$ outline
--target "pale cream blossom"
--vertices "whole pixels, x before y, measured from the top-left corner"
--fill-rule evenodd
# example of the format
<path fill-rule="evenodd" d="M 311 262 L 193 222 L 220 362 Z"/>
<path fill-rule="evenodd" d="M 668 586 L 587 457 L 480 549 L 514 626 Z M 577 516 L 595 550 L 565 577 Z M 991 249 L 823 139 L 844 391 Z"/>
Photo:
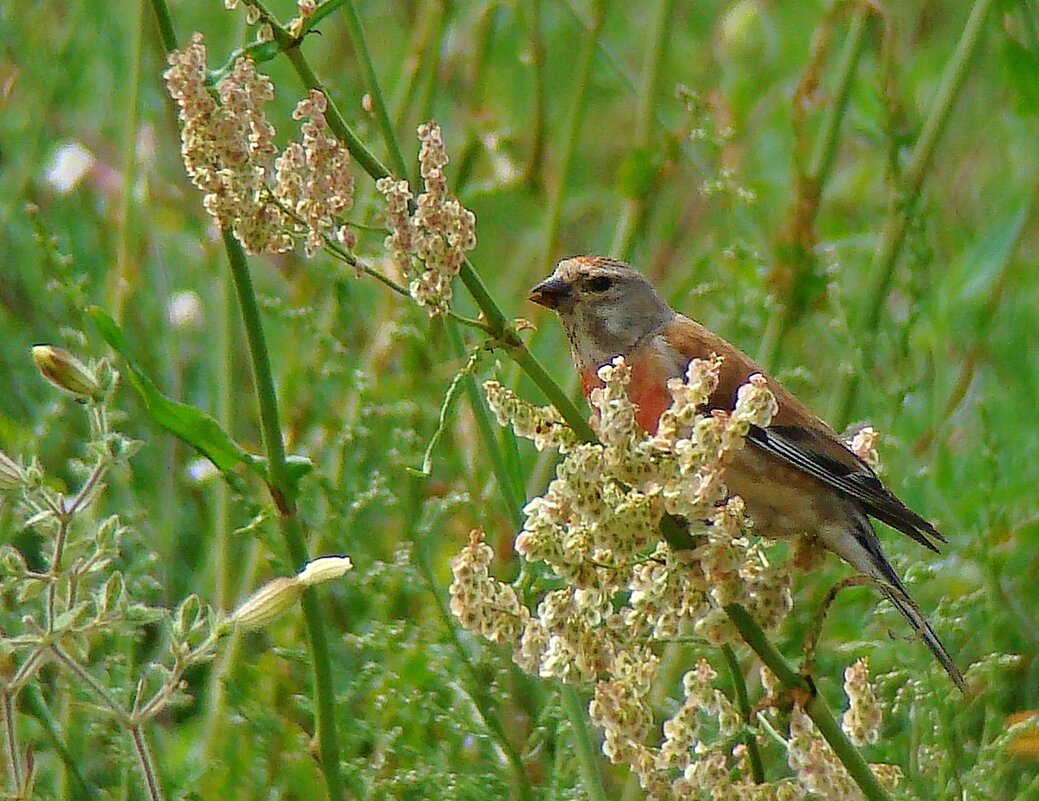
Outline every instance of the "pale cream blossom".
<path fill-rule="evenodd" d="M 627 391 L 632 371 L 619 357 L 597 371 L 602 384 L 590 394 L 597 443 L 580 443 L 555 409 L 530 404 L 496 382 L 485 383 L 488 403 L 500 423 L 541 448 L 556 447 L 564 456 L 546 490 L 526 504 L 524 525 L 515 542 L 516 552 L 529 561 L 542 563 L 565 584 L 544 594 L 532 609 L 501 602 L 505 587 L 489 577 L 490 549 L 481 541 L 458 556 L 451 606 L 465 627 L 483 634 L 490 620 L 503 616 L 490 639 L 512 646 L 516 662 L 534 674 L 592 687 L 591 718 L 603 728 L 604 752 L 612 761 L 629 766 L 650 798 L 685 798 L 682 788 L 710 788 L 710 782 L 724 773 L 726 798 L 758 799 L 749 778 L 738 775 L 741 756 L 711 744 L 732 739 L 744 722 L 735 707 L 714 683 L 714 672 L 704 660 L 688 675 L 678 710 L 658 730 L 649 698 L 660 660 L 651 643 L 695 634 L 715 643 L 733 642 L 737 633 L 721 606 L 740 602 L 766 627 L 777 623 L 789 607 L 789 581 L 782 565 L 771 565 L 761 544 L 751 539 L 742 501 L 727 497 L 723 470 L 751 425 L 767 425 L 777 406 L 763 378 L 755 375 L 739 392 L 735 410 L 704 415 L 700 410 L 716 386 L 721 360 L 694 361 L 683 380 L 671 381 L 672 402 L 654 436 L 647 436 L 638 425 Z M 674 551 L 660 539 L 659 523 L 666 511 L 684 515 L 699 544 L 694 550 Z M 426 173 L 432 182 L 440 182 L 440 162 L 433 158 Z M 416 232 L 403 224 L 394 233 L 405 238 Z M 404 214 L 403 196 L 390 213 Z"/>
<path fill-rule="evenodd" d="M 853 744 L 860 746 L 877 743 L 879 737 L 882 714 L 869 675 L 867 659 L 861 658 L 847 668 L 844 675 L 844 689 L 850 705 L 842 717 L 842 727 Z"/>
<path fill-rule="evenodd" d="M 230 72 L 217 83 L 213 92 L 207 85 L 206 50 L 202 34 L 195 33 L 187 46 L 168 55 L 169 66 L 164 75 L 169 93 L 178 106 L 181 123 L 182 157 L 191 181 L 204 193 L 203 206 L 222 230 L 231 230 L 249 253 L 281 253 L 292 249 L 299 238 L 304 242 L 305 254 L 310 258 L 327 240 L 337 235 L 341 219 L 353 206 L 354 182 L 348 171 L 350 160 L 348 149 L 333 135 L 325 118 L 326 100 L 320 92 L 312 91 L 297 104 L 293 117 L 301 123 L 301 141 L 290 143 L 280 155 L 275 144 L 275 130 L 264 109 L 274 98 L 274 85 L 248 57 L 237 58 Z"/>
<path fill-rule="evenodd" d="M 467 252 L 476 247 L 476 217 L 449 193 L 444 168 L 449 161 L 439 125 L 431 122 L 418 127 L 420 144 L 419 163 L 424 189 L 412 205 L 413 193 L 408 181 L 399 178 L 385 177 L 378 180 L 376 186 L 386 202 L 386 221 L 390 232 L 384 243 L 399 273 L 410 279 L 409 292 L 416 301 L 429 309 L 431 315 L 445 312 L 450 302 L 452 280 L 460 272 Z"/>

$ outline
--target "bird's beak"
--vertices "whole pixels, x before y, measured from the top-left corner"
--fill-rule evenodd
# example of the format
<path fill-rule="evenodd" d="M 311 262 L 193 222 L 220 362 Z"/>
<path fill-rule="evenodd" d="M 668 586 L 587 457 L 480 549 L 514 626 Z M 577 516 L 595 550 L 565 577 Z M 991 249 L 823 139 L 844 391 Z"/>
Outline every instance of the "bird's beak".
<path fill-rule="evenodd" d="M 571 294 L 571 286 L 565 281 L 556 277 L 550 277 L 533 287 L 527 299 L 549 309 L 557 309 L 562 301 Z"/>

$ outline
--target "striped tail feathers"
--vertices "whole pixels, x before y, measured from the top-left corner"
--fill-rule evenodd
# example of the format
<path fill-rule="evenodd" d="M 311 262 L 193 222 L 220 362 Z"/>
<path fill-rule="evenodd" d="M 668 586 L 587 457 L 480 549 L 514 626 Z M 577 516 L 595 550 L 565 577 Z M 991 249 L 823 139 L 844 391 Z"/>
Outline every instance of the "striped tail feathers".
<path fill-rule="evenodd" d="M 954 683 L 965 695 L 970 695 L 964 677 L 924 614 L 917 605 L 881 549 L 881 545 L 867 516 L 859 511 L 850 530 L 831 528 L 820 532 L 825 544 L 862 573 L 871 578 L 881 593 L 900 611 L 948 674 Z"/>
<path fill-rule="evenodd" d="M 875 579 L 879 589 L 904 616 L 948 674 L 959 690 L 965 695 L 970 694 L 964 677 L 927 619 L 899 581 L 896 586 L 882 579 Z"/>

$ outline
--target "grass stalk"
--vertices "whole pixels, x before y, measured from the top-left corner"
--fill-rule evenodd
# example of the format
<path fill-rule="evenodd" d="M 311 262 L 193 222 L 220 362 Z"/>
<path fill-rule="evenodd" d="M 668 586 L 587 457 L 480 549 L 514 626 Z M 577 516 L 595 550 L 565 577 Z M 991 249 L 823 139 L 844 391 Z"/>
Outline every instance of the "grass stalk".
<path fill-rule="evenodd" d="M 822 192 L 834 165 L 843 121 L 846 117 L 850 92 L 867 39 L 869 7 L 862 3 L 855 8 L 838 62 L 834 98 L 825 115 L 807 167 L 803 172 L 798 164 L 789 221 L 782 237 L 773 274 L 784 275 L 782 296 L 778 298 L 779 306 L 768 323 L 759 351 L 759 361 L 773 371 L 777 368 L 786 336 L 802 315 L 804 303 L 799 299 L 805 295 L 804 284 L 818 268 L 814 250 L 816 239 L 815 224 Z M 794 120 L 798 120 L 819 66 L 814 60 L 807 69 L 800 89 L 795 94 Z M 801 126 L 795 126 L 796 136 L 804 135 Z"/>
<path fill-rule="evenodd" d="M 856 327 L 862 336 L 859 346 L 861 354 L 860 364 L 843 376 L 835 395 L 830 420 L 838 431 L 847 427 L 862 377 L 871 372 L 874 363 L 879 320 L 898 261 L 940 138 L 965 81 L 982 37 L 985 22 L 994 0 L 977 0 L 973 6 L 959 41 L 944 71 L 937 94 L 932 104 L 912 154 L 904 185 L 893 204 L 881 235 L 881 242 L 874 256 L 869 272 L 872 282 L 865 299 L 865 310 Z"/>
<path fill-rule="evenodd" d="M 549 193 L 542 250 L 545 255 L 547 269 L 555 257 L 564 201 L 574 154 L 581 133 L 598 42 L 606 14 L 607 0 L 596 0 L 593 6 L 591 27 L 585 39 L 575 72 L 576 96 L 569 100 L 570 115 L 565 125 L 563 135 L 564 145 L 556 170 L 556 180 Z"/>
<path fill-rule="evenodd" d="M 750 726 L 752 722 L 751 718 L 752 712 L 745 680 L 737 657 L 732 647 L 726 644 L 721 648 L 731 675 L 733 686 L 734 696 L 745 726 Z M 747 749 L 750 761 L 752 776 L 755 783 L 760 784 L 765 783 L 765 772 L 757 740 L 752 732 L 748 731 L 744 734 L 743 741 Z"/>
<path fill-rule="evenodd" d="M 222 235 L 244 324 L 260 414 L 260 419 L 268 465 L 268 488 L 277 509 L 279 526 L 293 568 L 299 570 L 309 560 L 301 523 L 296 512 L 296 488 L 289 478 L 268 349 L 245 253 L 241 245 L 230 231 L 224 231 Z M 329 798 L 338 801 L 346 797 L 339 761 L 339 744 L 336 730 L 334 690 L 332 684 L 331 659 L 323 621 L 315 589 L 307 588 L 300 599 L 307 633 L 314 686 L 314 705 L 321 764 Z"/>
<path fill-rule="evenodd" d="M 112 282 L 109 288 L 109 308 L 114 319 L 121 324 L 125 303 L 135 281 L 132 250 L 135 243 L 136 224 L 135 205 L 133 199 L 137 181 L 137 136 L 140 119 L 141 70 L 144 33 L 143 18 L 143 2 L 134 3 L 134 16 L 131 23 L 132 37 L 130 44 L 130 68 L 128 78 L 128 101 L 125 105 L 122 162 L 122 185 L 117 208 L 117 220 L 116 263 Z"/>
<path fill-rule="evenodd" d="M 563 686 L 560 691 L 564 709 L 573 729 L 575 746 L 577 750 L 578 762 L 583 784 L 590 801 L 608 801 L 597 767 L 596 749 L 586 725 L 586 709 L 576 690 L 569 686 Z"/>
<path fill-rule="evenodd" d="M 407 175 L 407 168 L 395 135 L 383 94 L 376 74 L 362 24 L 353 0 L 348 0 L 343 5 L 348 30 L 364 75 L 366 88 L 373 102 L 373 113 L 394 169 L 399 176 L 403 177 Z"/>
<path fill-rule="evenodd" d="M 661 70 L 666 55 L 670 29 L 669 23 L 674 11 L 674 0 L 658 0 L 650 35 L 647 40 L 634 123 L 634 131 L 631 145 L 635 152 L 649 148 L 656 118 L 656 101 Z M 624 200 L 609 254 L 624 260 L 630 260 L 639 231 L 647 209 L 647 199 L 652 194 L 644 194 Z"/>

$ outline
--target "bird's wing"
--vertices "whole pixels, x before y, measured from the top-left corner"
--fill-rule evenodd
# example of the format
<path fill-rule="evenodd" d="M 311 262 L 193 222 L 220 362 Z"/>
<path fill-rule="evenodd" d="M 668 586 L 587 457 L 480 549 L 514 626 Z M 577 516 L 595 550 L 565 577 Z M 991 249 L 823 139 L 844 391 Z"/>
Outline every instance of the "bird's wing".
<path fill-rule="evenodd" d="M 750 444 L 796 467 L 853 500 L 868 514 L 888 524 L 933 551 L 939 551 L 928 537 L 945 543 L 945 538 L 932 524 L 910 509 L 883 485 L 872 469 L 859 459 L 838 440 L 823 438 L 816 432 L 797 426 L 774 425 L 767 428 L 752 426 L 747 439 Z"/>
<path fill-rule="evenodd" d="M 732 410 L 738 389 L 754 373 L 762 373 L 777 401 L 779 410 L 771 426 L 765 429 L 754 426 L 747 437 L 751 445 L 795 467 L 833 488 L 859 505 L 864 512 L 884 522 L 932 550 L 938 551 L 929 538 L 946 542 L 940 532 L 925 519 L 911 510 L 883 485 L 872 469 L 846 446 L 831 428 L 738 348 L 689 318 L 679 315 L 664 334 L 668 344 L 687 361 L 692 358 L 708 358 L 715 353 L 723 357 L 718 386 L 709 399 L 708 406 L 726 411 Z"/>

